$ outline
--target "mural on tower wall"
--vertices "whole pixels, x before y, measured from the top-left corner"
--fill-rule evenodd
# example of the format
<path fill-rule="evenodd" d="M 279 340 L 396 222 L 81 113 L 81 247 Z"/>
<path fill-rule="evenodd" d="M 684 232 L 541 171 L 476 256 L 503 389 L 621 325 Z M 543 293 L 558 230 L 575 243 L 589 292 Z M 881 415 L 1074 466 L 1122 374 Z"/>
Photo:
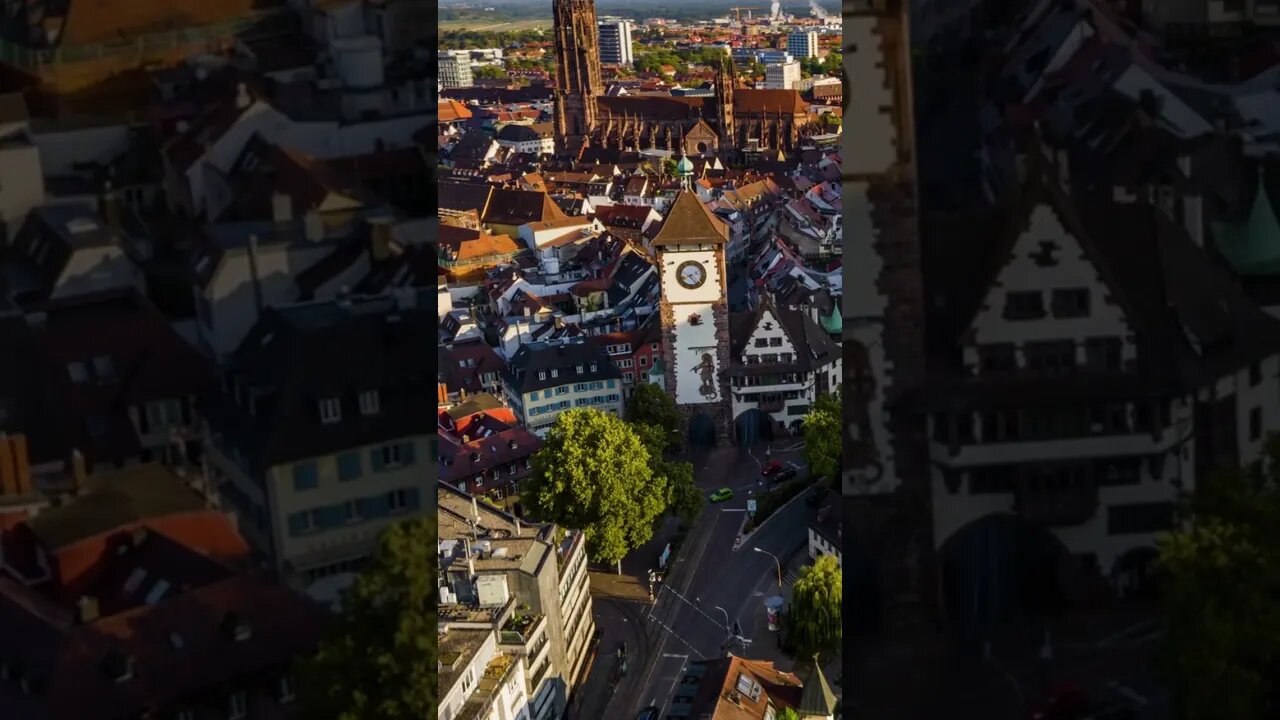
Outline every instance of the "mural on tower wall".
<path fill-rule="evenodd" d="M 718 386 L 719 364 L 717 360 L 717 342 L 712 303 L 682 303 L 674 307 L 673 326 L 675 343 L 673 368 L 676 374 L 675 400 L 681 405 L 715 402 L 721 400 Z"/>

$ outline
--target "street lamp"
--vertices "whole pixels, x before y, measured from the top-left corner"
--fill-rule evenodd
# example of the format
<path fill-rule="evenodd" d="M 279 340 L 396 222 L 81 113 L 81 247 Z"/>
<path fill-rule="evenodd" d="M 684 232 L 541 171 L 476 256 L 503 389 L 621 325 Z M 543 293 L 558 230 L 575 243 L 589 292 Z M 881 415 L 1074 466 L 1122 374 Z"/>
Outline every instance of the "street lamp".
<path fill-rule="evenodd" d="M 721 611 L 724 615 L 726 620 L 725 625 L 726 632 L 727 638 L 732 639 L 732 633 L 731 624 L 729 619 L 729 615 L 723 607 L 719 606 L 714 606 L 714 608 Z"/>
<path fill-rule="evenodd" d="M 777 556 L 756 546 L 753 546 L 753 551 L 768 555 L 775 560 L 775 562 L 777 569 L 777 574 L 779 589 L 781 590 L 783 585 L 780 561 Z"/>

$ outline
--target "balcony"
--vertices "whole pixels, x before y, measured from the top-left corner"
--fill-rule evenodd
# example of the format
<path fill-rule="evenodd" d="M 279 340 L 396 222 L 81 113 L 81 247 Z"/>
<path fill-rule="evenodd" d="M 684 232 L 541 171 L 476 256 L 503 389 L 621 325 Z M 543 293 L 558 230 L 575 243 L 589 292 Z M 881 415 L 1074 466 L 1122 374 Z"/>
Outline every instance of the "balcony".
<path fill-rule="evenodd" d="M 538 635 L 546 627 L 545 615 L 534 613 L 530 615 L 516 611 L 511 614 L 501 628 L 499 635 L 500 644 L 511 647 L 513 651 L 519 654 L 535 657 L 538 649 L 529 647 L 529 642 Z M 539 645 L 545 644 L 546 635 L 542 632 L 542 638 Z"/>
<path fill-rule="evenodd" d="M 511 675 L 521 665 L 519 660 L 515 655 L 503 654 L 494 657 L 486 668 L 473 693 L 468 698 L 455 720 L 470 720 L 489 717 L 490 711 L 495 701 L 502 697 L 501 690 L 509 681 Z"/>

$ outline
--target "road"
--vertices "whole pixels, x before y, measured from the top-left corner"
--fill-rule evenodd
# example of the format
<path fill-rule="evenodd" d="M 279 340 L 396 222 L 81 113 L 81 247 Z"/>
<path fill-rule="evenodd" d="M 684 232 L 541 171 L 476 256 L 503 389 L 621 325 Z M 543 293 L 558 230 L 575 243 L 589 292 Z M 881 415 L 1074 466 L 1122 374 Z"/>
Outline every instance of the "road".
<path fill-rule="evenodd" d="M 775 562 L 770 556 L 750 550 L 754 545 L 784 560 L 807 538 L 807 523 L 812 510 L 801 500 L 778 511 L 750 540 L 747 546 L 735 552 L 732 546 L 744 519 L 747 499 L 760 488 L 756 481 L 762 458 L 738 451 L 730 464 L 719 455 L 719 463 L 695 466 L 700 487 L 708 491 L 724 485 L 735 488 L 735 496 L 728 502 L 709 505 L 698 523 L 703 534 L 700 544 L 689 548 L 682 562 L 693 563 L 687 571 L 687 585 L 674 577 L 677 571 L 672 570 L 674 588 L 663 588 L 649 615 L 650 636 L 657 641 L 650 644 L 648 657 L 658 659 L 650 668 L 638 659 L 634 667 L 637 673 L 627 688 L 619 688 L 604 717 L 631 718 L 642 708 L 651 704 L 661 706 L 668 700 L 688 661 L 724 656 L 728 628 L 735 620 L 741 622 L 743 633 L 749 635 L 763 614 L 764 590 L 754 590 L 758 579 L 772 575 L 776 580 L 764 587 L 777 587 Z M 776 453 L 772 456 L 785 461 L 797 461 L 796 453 Z"/>

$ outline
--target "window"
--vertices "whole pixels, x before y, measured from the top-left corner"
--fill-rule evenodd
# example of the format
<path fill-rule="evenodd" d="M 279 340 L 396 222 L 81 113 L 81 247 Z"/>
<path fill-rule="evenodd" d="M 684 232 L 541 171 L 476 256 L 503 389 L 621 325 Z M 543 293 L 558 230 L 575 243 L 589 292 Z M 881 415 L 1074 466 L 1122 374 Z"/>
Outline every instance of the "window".
<path fill-rule="evenodd" d="M 647 360 L 648 360 L 647 356 L 640 356 L 638 359 L 639 366 L 644 368 L 647 364 Z"/>
<path fill-rule="evenodd" d="M 1076 350 L 1074 341 L 1053 341 L 1031 342 L 1027 343 L 1024 348 L 1027 369 L 1038 371 L 1064 371 L 1075 367 L 1075 360 Z"/>
<path fill-rule="evenodd" d="M 320 415 L 323 424 L 328 424 L 336 423 L 341 420 L 341 401 L 337 398 L 325 398 L 320 401 L 319 405 Z"/>
<path fill-rule="evenodd" d="M 418 503 L 418 494 L 416 489 L 400 489 L 389 492 L 385 497 L 388 510 L 393 513 L 417 509 Z"/>
<path fill-rule="evenodd" d="M 529 401 L 534 401 L 538 400 L 539 396 L 538 392 L 534 391 L 530 393 L 529 397 Z"/>
<path fill-rule="evenodd" d="M 1045 314 L 1043 302 L 1043 294 L 1038 291 L 1007 292 L 1004 313 L 1005 319 L 1014 320 L 1025 320 L 1042 318 Z"/>
<path fill-rule="evenodd" d="M 315 462 L 298 463 L 293 466 L 293 480 L 294 490 L 299 492 L 312 490 L 318 487 L 318 474 L 317 467 Z"/>
<path fill-rule="evenodd" d="M 361 393 L 359 397 L 359 405 L 361 413 L 366 416 L 376 415 L 380 410 L 380 398 L 377 390 L 370 390 Z"/>
<path fill-rule="evenodd" d="M 1017 367 L 1015 346 L 1011 343 L 1000 343 L 1002 344 L 982 345 L 978 346 L 977 350 L 979 367 L 979 372 L 983 374 L 1015 371 Z"/>
<path fill-rule="evenodd" d="M 558 377 L 558 369 L 552 369 L 550 370 L 550 374 L 552 378 L 554 378 Z"/>
<path fill-rule="evenodd" d="M 623 373 L 624 377 L 624 382 L 629 383 L 633 383 L 634 379 L 632 372 L 628 371 Z"/>
<path fill-rule="evenodd" d="M 538 375 L 539 380 L 546 380 L 547 375 L 545 371 L 540 371 L 539 370 Z"/>
<path fill-rule="evenodd" d="M 754 340 L 754 347 L 763 348 L 768 346 L 768 338 L 758 338 Z"/>
<path fill-rule="evenodd" d="M 781 347 L 783 343 L 781 337 L 773 337 L 769 339 L 769 347 Z"/>
<path fill-rule="evenodd" d="M 590 362 L 590 369 L 592 373 L 597 372 L 598 370 L 598 365 L 596 362 L 592 362 L 591 364 Z"/>
<path fill-rule="evenodd" d="M 376 471 L 396 468 L 414 464 L 414 445 L 410 442 L 384 445 L 371 451 L 371 463 Z"/>
<path fill-rule="evenodd" d="M 584 371 L 584 365 L 580 364 L 576 366 L 576 373 L 581 375 Z"/>
<path fill-rule="evenodd" d="M 616 388 L 616 380 L 612 379 L 608 379 L 610 380 L 607 380 L 607 387 L 611 389 Z"/>
<path fill-rule="evenodd" d="M 290 514 L 288 520 L 289 533 L 291 537 L 296 537 L 304 535 L 316 529 L 313 525 L 311 513 L 306 511 Z"/>
<path fill-rule="evenodd" d="M 1249 419 L 1249 435 L 1251 441 L 1256 441 L 1260 439 L 1262 435 L 1262 412 L 1260 407 L 1256 407 L 1250 410 Z"/>
<path fill-rule="evenodd" d="M 1080 318 L 1087 317 L 1090 312 L 1090 294 L 1088 288 L 1076 288 L 1072 289 L 1062 289 L 1054 290 L 1052 294 L 1052 305 L 1053 315 L 1058 318 Z"/>
<path fill-rule="evenodd" d="M 93 358 L 93 361 L 95 373 L 99 380 L 109 380 L 114 378 L 114 364 L 109 356 L 104 355 Z"/>
<path fill-rule="evenodd" d="M 1121 370 L 1123 366 L 1122 358 L 1123 342 L 1118 338 L 1092 338 L 1085 341 L 1086 364 L 1090 369 L 1099 370 Z"/>
<path fill-rule="evenodd" d="M 247 716 L 247 701 L 246 694 L 242 691 L 232 693 L 229 697 L 228 710 L 228 720 L 240 720 Z"/>
<path fill-rule="evenodd" d="M 337 459 L 338 477 L 340 481 L 349 481 L 360 478 L 362 474 L 362 466 L 361 457 L 358 452 L 350 452 L 339 455 Z"/>
<path fill-rule="evenodd" d="M 634 366 L 634 361 L 630 358 L 619 360 L 619 368 L 630 368 Z"/>
<path fill-rule="evenodd" d="M 87 369 L 84 363 L 80 362 L 72 362 L 67 365 L 68 373 L 73 382 L 78 384 L 87 382 L 88 378 Z"/>
<path fill-rule="evenodd" d="M 567 384 L 563 386 L 559 386 L 555 388 L 555 395 L 559 396 L 560 395 L 568 394 L 570 392 L 570 388 Z"/>
<path fill-rule="evenodd" d="M 342 504 L 343 516 L 344 522 L 351 523 L 358 522 L 361 518 L 357 502 L 353 500 L 347 500 Z"/>

